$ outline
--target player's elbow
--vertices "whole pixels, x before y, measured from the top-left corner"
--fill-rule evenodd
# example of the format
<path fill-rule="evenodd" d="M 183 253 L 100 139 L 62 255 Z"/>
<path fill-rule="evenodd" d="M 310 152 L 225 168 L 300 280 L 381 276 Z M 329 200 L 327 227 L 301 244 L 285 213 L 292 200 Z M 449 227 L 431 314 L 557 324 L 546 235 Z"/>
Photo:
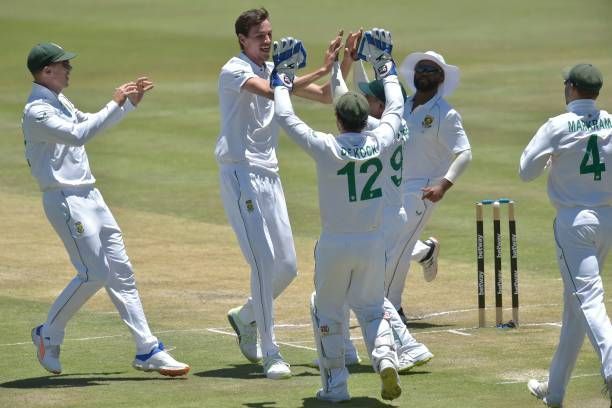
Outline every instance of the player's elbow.
<path fill-rule="evenodd" d="M 467 149 L 469 150 L 464 151 L 464 154 L 467 162 L 471 162 L 473 157 L 472 154 L 471 149 Z"/>
<path fill-rule="evenodd" d="M 531 181 L 537 177 L 539 173 L 532 171 L 525 167 L 521 164 L 519 167 L 519 173 L 518 171 L 519 176 L 522 181 L 527 182 Z"/>

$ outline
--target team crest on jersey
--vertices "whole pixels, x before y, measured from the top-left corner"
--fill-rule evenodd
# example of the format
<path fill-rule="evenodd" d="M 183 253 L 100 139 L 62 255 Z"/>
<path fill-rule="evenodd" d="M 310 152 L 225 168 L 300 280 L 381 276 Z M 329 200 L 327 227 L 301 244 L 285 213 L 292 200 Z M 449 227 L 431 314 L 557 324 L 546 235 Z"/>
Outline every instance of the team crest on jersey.
<path fill-rule="evenodd" d="M 329 335 L 330 329 L 329 331 L 329 326 L 325 325 L 319 327 L 320 333 L 322 336 Z"/>
<path fill-rule="evenodd" d="M 44 111 L 37 113 L 36 117 L 36 121 L 39 122 L 43 122 L 47 120 L 48 118 L 48 113 Z"/>
<path fill-rule="evenodd" d="M 75 224 L 75 229 L 78 234 L 83 234 L 84 230 L 84 228 L 83 224 L 79 221 L 78 220 Z"/>
<path fill-rule="evenodd" d="M 426 115 L 422 122 L 422 127 L 425 128 L 431 128 L 432 124 L 433 124 L 434 118 L 430 115 Z"/>
<path fill-rule="evenodd" d="M 388 320 L 392 319 L 391 318 L 390 312 L 386 311 L 384 311 L 383 315 L 383 319 Z"/>
<path fill-rule="evenodd" d="M 252 200 L 246 200 L 245 204 L 248 211 L 251 212 L 254 210 L 254 206 Z"/>

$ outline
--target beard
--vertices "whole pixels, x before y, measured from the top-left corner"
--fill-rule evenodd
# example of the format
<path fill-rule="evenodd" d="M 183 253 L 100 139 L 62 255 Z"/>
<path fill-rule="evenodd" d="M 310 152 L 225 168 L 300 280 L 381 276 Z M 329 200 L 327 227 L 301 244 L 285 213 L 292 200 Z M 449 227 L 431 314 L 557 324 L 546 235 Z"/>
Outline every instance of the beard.
<path fill-rule="evenodd" d="M 431 80 L 427 78 L 421 78 L 417 79 L 415 76 L 413 83 L 415 87 L 418 91 L 425 92 L 429 92 L 434 90 L 437 89 L 437 88 L 439 84 L 435 81 Z"/>

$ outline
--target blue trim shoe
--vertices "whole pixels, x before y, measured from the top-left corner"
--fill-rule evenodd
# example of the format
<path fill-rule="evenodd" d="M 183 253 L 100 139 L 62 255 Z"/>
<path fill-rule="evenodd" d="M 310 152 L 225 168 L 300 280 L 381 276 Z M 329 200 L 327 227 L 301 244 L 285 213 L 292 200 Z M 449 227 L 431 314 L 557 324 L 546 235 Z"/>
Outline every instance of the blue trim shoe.
<path fill-rule="evenodd" d="M 60 374 L 62 370 L 60 360 L 59 362 L 60 349 L 60 345 L 52 345 L 48 344 L 48 338 L 44 339 L 42 336 L 42 329 L 43 325 L 40 325 L 32 329 L 31 334 L 32 341 L 37 350 L 37 355 L 39 363 L 48 371 L 54 374 Z"/>
<path fill-rule="evenodd" d="M 148 372 L 154 371 L 166 376 L 170 376 L 172 377 L 185 375 L 190 371 L 190 366 L 186 364 L 177 361 L 169 354 L 165 350 L 163 343 L 159 342 L 157 346 L 150 351 L 149 353 L 137 355 L 131 365 L 137 370 Z"/>

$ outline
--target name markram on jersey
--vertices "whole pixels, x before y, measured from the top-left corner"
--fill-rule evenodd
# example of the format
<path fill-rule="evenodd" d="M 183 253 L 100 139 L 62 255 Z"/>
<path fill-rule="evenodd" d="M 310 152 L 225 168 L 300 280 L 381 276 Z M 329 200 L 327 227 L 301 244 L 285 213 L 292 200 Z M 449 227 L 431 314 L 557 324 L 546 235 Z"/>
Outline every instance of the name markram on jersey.
<path fill-rule="evenodd" d="M 568 121 L 568 132 L 589 131 L 594 131 L 604 129 L 612 129 L 612 121 L 610 117 L 604 118 L 596 119 L 589 121 L 580 120 L 572 121 Z"/>

